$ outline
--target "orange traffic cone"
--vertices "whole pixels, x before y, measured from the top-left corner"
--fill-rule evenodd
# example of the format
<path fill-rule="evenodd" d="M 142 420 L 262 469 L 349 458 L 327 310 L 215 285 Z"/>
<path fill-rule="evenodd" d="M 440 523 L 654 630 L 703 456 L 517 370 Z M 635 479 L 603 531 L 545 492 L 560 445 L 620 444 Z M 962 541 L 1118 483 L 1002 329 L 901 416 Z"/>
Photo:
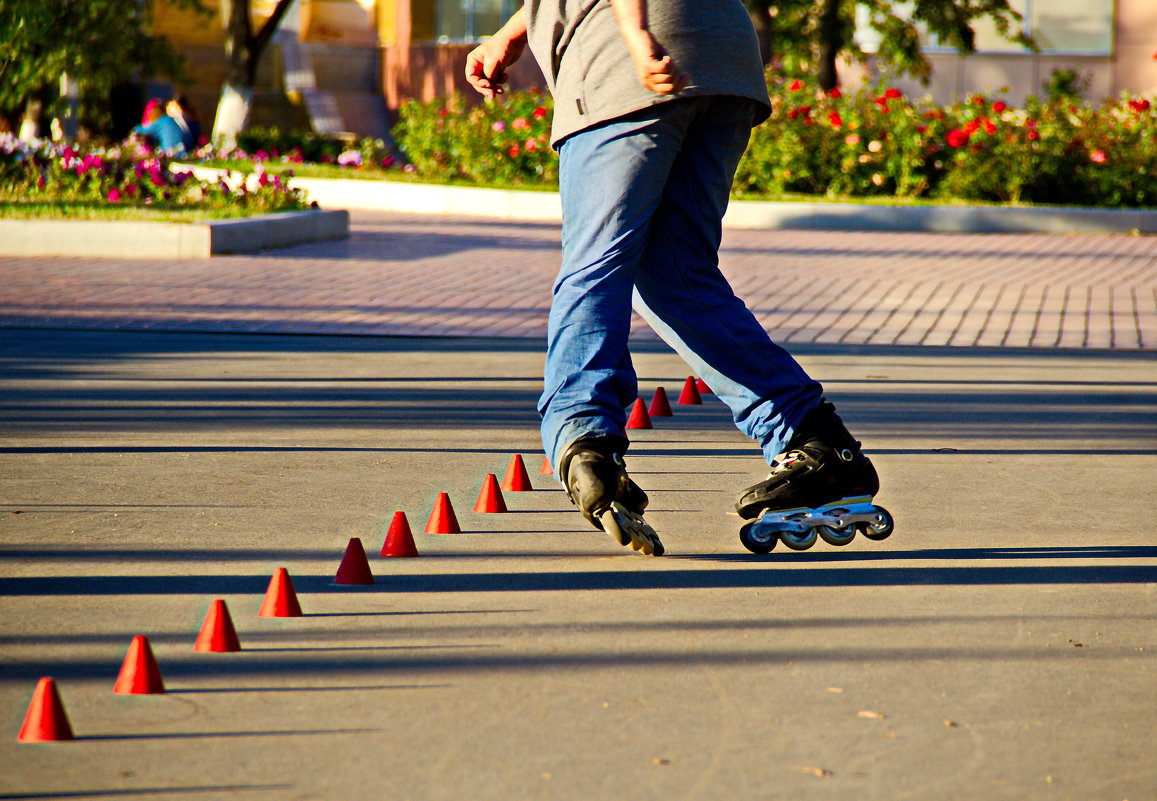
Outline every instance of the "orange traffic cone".
<path fill-rule="evenodd" d="M 194 651 L 207 653 L 230 652 L 241 651 L 241 646 L 225 602 L 221 599 L 213 599 L 199 634 L 194 645 Z"/>
<path fill-rule="evenodd" d="M 508 511 L 499 487 L 495 473 L 488 473 L 473 510 L 479 513 L 502 513 Z"/>
<path fill-rule="evenodd" d="M 653 425 L 647 411 L 646 407 L 641 399 L 636 399 L 633 406 L 625 427 L 628 429 L 652 429 Z"/>
<path fill-rule="evenodd" d="M 163 694 L 165 689 L 162 677 L 147 637 L 138 634 L 132 640 L 113 689 L 114 694 L 134 695 L 139 694 Z"/>
<path fill-rule="evenodd" d="M 539 472 L 543 475 L 553 475 L 553 470 L 550 459 L 549 457 L 544 456 L 543 462 Z"/>
<path fill-rule="evenodd" d="M 364 548 L 359 537 L 355 537 L 350 539 L 334 579 L 334 584 L 357 585 L 371 585 L 375 583 Z"/>
<path fill-rule="evenodd" d="M 702 401 L 694 376 L 689 376 L 686 380 L 681 393 L 678 399 L 677 403 L 681 405 L 701 405 Z"/>
<path fill-rule="evenodd" d="M 379 556 L 388 557 L 417 557 L 419 553 L 413 538 L 411 529 L 404 511 L 397 511 L 394 515 Z"/>
<path fill-rule="evenodd" d="M 438 497 L 424 530 L 425 534 L 450 534 L 461 533 L 461 529 L 456 518 L 453 508 L 447 493 L 441 492 Z"/>
<path fill-rule="evenodd" d="M 532 486 L 524 463 L 520 454 L 514 454 L 509 463 L 507 471 L 501 484 L 501 489 L 505 491 L 532 491 Z"/>
<path fill-rule="evenodd" d="M 656 390 L 648 411 L 651 417 L 665 417 L 674 416 L 666 393 L 664 387 L 660 386 Z"/>
<path fill-rule="evenodd" d="M 54 680 L 46 677 L 40 679 L 33 695 L 22 726 L 18 734 L 18 741 L 30 743 L 74 740 L 74 735 Z"/>
<path fill-rule="evenodd" d="M 696 379 L 696 384 L 698 391 L 702 394 L 714 394 L 713 392 L 707 384 L 702 378 Z"/>
<path fill-rule="evenodd" d="M 258 617 L 271 617 L 275 618 L 304 616 L 291 579 L 286 568 L 278 567 L 273 575 L 258 613 Z"/>

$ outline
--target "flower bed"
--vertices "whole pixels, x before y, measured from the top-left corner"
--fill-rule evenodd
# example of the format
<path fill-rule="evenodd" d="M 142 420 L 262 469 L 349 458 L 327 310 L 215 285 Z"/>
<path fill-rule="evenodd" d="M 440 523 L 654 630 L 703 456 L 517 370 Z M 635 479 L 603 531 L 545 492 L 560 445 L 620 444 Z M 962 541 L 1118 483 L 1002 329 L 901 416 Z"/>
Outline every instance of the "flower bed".
<path fill-rule="evenodd" d="M 824 93 L 802 81 L 771 81 L 772 118 L 756 129 L 736 177 L 735 195 L 748 198 L 773 198 L 791 194 L 836 198 L 881 197 L 1118 207 L 1157 206 L 1157 125 L 1149 99 L 1127 96 L 1100 104 L 1031 100 L 1021 109 L 1000 100 L 975 95 L 944 107 L 913 100 L 892 87 L 849 93 Z M 431 182 L 463 182 L 489 186 L 549 185 L 557 183 L 557 162 L 548 145 L 551 98 L 535 92 L 510 93 L 504 102 L 470 106 L 460 97 L 404 105 L 394 136 L 420 177 Z"/>
<path fill-rule="evenodd" d="M 138 147 L 82 147 L 43 142 L 25 143 L 7 135 L 0 136 L 0 201 L 7 216 L 106 216 L 109 209 L 161 211 L 182 210 L 199 211 L 210 217 L 243 216 L 301 209 L 307 205 L 301 192 L 291 188 L 278 176 L 263 176 L 252 188 L 244 186 L 232 188 L 223 181 L 202 181 L 183 170 L 170 170 L 170 161 Z"/>

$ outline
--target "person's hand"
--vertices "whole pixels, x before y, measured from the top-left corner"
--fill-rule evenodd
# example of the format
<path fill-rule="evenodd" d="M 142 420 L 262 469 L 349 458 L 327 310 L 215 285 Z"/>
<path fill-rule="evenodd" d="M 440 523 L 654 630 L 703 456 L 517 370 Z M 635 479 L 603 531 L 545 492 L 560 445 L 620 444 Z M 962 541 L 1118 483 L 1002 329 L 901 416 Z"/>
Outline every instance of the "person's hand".
<path fill-rule="evenodd" d="M 509 39 L 499 34 L 482 43 L 467 55 L 465 70 L 465 77 L 472 87 L 489 100 L 506 91 L 503 85 L 509 80 L 505 69 L 515 62 L 522 54 L 526 41 L 524 37 Z"/>
<path fill-rule="evenodd" d="M 646 30 L 632 32 L 626 39 L 629 52 L 640 82 L 646 89 L 661 94 L 670 94 L 680 91 L 688 84 L 689 78 L 678 66 L 658 41 Z"/>

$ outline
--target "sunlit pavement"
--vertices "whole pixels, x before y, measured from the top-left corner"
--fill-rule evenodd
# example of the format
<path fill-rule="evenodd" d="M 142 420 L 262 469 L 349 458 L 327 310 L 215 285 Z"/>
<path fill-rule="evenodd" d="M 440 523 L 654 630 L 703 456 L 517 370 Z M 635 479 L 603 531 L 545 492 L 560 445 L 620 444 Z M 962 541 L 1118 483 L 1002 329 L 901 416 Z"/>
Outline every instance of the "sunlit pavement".
<path fill-rule="evenodd" d="M 1146 799 L 1157 784 L 1153 740 L 1157 492 L 1157 371 L 1152 351 L 1155 244 L 1142 238 L 728 232 L 723 264 L 741 292 L 824 386 L 877 464 L 898 530 L 889 540 L 753 556 L 738 543 L 734 493 L 761 477 L 761 460 L 712 396 L 636 433 L 627 466 L 652 498 L 649 514 L 670 554 L 657 560 L 623 550 L 586 524 L 540 467 L 536 412 L 546 297 L 558 257 L 553 227 L 359 214 L 350 242 L 196 263 L 2 260 L 4 329 L 0 333 L 0 798 L 408 799 Z M 39 677 L 56 678 L 78 740 L 50 745 L 18 744 L 15 736 Z M 150 636 L 169 694 L 123 698 L 110 690 L 134 634 Z M 238 654 L 195 654 L 191 646 L 212 598 L 227 600 L 244 649 Z M 646 398 L 661 384 L 675 398 L 687 368 L 663 346 L 640 337 L 634 357 Z M 502 475 L 513 453 L 524 455 L 535 491 L 505 494 L 507 514 L 471 512 L 487 472 Z M 283 621 L 256 617 L 270 575 L 287 566 L 307 616 Z M 377 583 L 367 588 L 331 584 L 349 538 L 363 539 Z M 421 557 L 377 557 L 394 511 L 407 512 Z M 427 536 L 422 529 L 438 492 L 448 492 L 465 532 Z"/>

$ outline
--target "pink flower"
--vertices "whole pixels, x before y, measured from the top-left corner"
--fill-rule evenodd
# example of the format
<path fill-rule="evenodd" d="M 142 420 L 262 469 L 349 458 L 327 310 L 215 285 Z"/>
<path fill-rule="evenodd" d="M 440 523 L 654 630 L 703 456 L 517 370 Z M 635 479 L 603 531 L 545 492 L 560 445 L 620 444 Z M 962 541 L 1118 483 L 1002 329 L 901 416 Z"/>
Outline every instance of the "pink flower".
<path fill-rule="evenodd" d="M 512 128 L 516 130 L 520 130 L 525 129 L 529 127 L 528 121 L 524 118 L 521 117 L 516 119 L 512 123 Z"/>
<path fill-rule="evenodd" d="M 392 156 L 387 156 L 382 159 L 381 164 L 382 168 L 387 169 L 391 168 L 394 164 L 394 160 Z"/>
<path fill-rule="evenodd" d="M 538 142 L 533 138 L 529 138 L 524 142 L 524 147 L 527 152 L 532 152 L 538 150 Z"/>
<path fill-rule="evenodd" d="M 860 143 L 861 139 L 859 135 L 853 133 L 845 137 L 845 143 L 851 146 L 856 145 Z"/>
<path fill-rule="evenodd" d="M 113 203 L 119 202 L 122 198 L 122 194 L 120 190 L 116 188 L 112 188 L 108 193 L 107 198 L 108 202 Z"/>
<path fill-rule="evenodd" d="M 496 121 L 491 126 L 493 131 L 500 133 L 506 131 L 506 123 L 503 121 Z"/>
<path fill-rule="evenodd" d="M 1107 161 L 1107 154 L 1102 150 L 1098 149 L 1091 152 L 1090 159 L 1093 163 L 1102 164 Z"/>

